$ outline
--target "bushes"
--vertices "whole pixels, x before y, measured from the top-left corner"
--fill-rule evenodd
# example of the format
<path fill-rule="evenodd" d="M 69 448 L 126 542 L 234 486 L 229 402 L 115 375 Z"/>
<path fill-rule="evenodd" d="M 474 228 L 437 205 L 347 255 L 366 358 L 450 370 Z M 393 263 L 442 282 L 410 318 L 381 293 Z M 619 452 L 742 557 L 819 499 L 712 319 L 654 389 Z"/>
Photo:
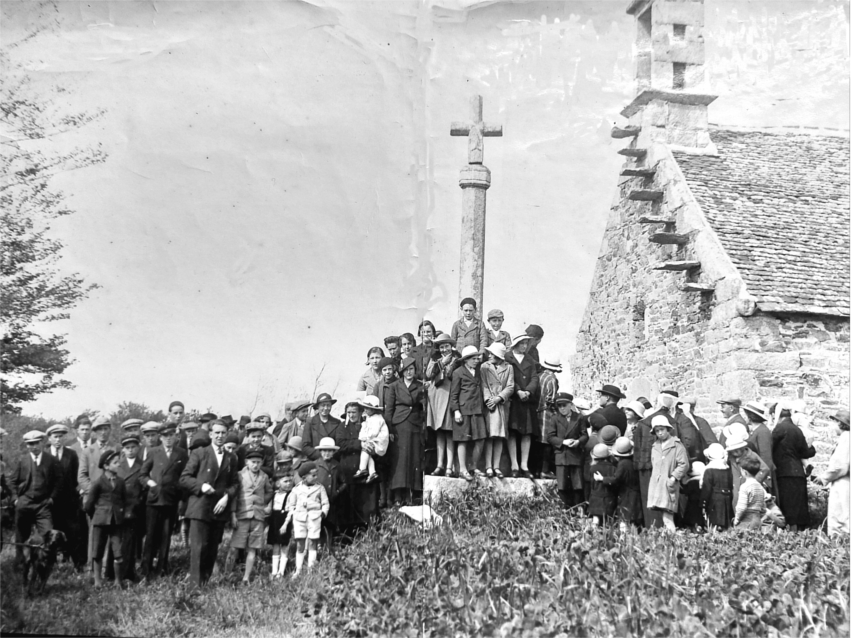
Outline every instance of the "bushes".
<path fill-rule="evenodd" d="M 831 540 L 815 531 L 748 535 L 738 532 L 712 535 L 676 534 L 586 528 L 584 519 L 565 514 L 549 495 L 530 502 L 509 502 L 472 490 L 439 508 L 445 524 L 427 533 L 396 517 L 370 532 L 341 559 L 314 601 L 316 627 L 327 636 L 414 635 L 584 636 L 589 635 L 799 635 L 810 629 L 823 636 L 848 634 L 849 540 Z"/>

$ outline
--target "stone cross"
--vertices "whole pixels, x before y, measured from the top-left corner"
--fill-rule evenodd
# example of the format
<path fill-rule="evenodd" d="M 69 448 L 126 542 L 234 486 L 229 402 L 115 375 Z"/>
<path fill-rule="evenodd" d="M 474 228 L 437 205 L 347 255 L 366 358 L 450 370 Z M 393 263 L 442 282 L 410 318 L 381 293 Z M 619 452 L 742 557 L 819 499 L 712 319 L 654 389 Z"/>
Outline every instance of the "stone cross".
<path fill-rule="evenodd" d="M 482 113 L 483 102 L 481 96 L 476 95 L 471 98 L 471 122 L 452 122 L 450 136 L 468 136 L 468 165 L 461 169 L 459 183 L 462 190 L 462 221 L 459 299 L 470 297 L 476 300 L 479 314 L 484 316 L 483 299 L 483 285 L 485 248 L 486 192 L 490 185 L 490 170 L 483 165 L 483 137 L 501 137 L 503 133 L 501 125 L 484 124 Z"/>

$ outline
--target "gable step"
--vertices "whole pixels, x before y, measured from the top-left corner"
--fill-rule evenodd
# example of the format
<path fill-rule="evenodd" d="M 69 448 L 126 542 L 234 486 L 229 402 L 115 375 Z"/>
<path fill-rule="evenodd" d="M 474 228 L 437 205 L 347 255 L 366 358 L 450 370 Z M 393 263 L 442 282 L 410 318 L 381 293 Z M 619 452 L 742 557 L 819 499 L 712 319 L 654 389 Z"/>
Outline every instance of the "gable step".
<path fill-rule="evenodd" d="M 629 193 L 628 197 L 630 200 L 641 201 L 656 201 L 662 199 L 663 195 L 663 191 L 638 189 L 640 190 L 635 190 Z"/>
<path fill-rule="evenodd" d="M 685 271 L 701 267 L 699 261 L 667 261 L 669 262 L 664 262 L 654 267 L 653 270 L 666 271 Z"/>
<path fill-rule="evenodd" d="M 643 224 L 676 224 L 676 218 L 659 217 L 649 216 L 642 216 L 638 218 L 638 223 Z"/>
<path fill-rule="evenodd" d="M 618 154 L 628 157 L 632 157 L 637 159 L 641 159 L 645 157 L 647 153 L 647 149 L 629 148 L 625 148 L 618 151 L 617 150 Z"/>
<path fill-rule="evenodd" d="M 689 236 L 675 233 L 665 232 L 659 232 L 650 236 L 649 241 L 653 243 L 665 245 L 683 245 L 689 243 Z"/>
<path fill-rule="evenodd" d="M 680 286 L 680 290 L 684 292 L 712 293 L 715 289 L 714 285 L 710 284 L 704 284 L 698 283 L 690 282 Z"/>
<path fill-rule="evenodd" d="M 611 130 L 611 137 L 617 139 L 622 139 L 630 137 L 634 137 L 638 135 L 641 130 L 639 126 L 627 125 L 629 126 L 621 127 L 615 125 Z"/>
<path fill-rule="evenodd" d="M 621 176 L 650 178 L 654 177 L 656 170 L 655 168 L 624 168 L 620 173 Z"/>

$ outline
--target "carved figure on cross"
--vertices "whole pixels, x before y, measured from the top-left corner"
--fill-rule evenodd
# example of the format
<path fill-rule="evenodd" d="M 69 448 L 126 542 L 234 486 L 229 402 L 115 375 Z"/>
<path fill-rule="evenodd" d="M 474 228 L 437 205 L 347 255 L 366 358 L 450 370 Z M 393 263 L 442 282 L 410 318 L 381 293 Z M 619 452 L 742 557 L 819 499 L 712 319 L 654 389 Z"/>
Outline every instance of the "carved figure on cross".
<path fill-rule="evenodd" d="M 452 122 L 450 132 L 451 136 L 468 136 L 468 164 L 483 164 L 483 137 L 501 137 L 503 133 L 502 126 L 483 123 L 483 98 L 477 95 L 472 97 L 470 101 L 471 109 L 471 121 L 467 123 L 461 122 Z"/>

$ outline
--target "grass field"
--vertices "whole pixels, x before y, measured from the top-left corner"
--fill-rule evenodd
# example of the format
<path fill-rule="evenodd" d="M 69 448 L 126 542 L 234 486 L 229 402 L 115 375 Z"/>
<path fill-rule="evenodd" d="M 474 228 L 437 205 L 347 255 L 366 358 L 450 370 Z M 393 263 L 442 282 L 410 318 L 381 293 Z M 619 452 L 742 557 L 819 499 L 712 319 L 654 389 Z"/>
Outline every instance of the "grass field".
<path fill-rule="evenodd" d="M 509 502 L 475 489 L 439 508 L 444 524 L 426 532 L 395 512 L 334 558 L 323 559 L 314 573 L 298 581 L 268 581 L 268 566 L 247 588 L 237 584 L 241 574 L 217 575 L 202 593 L 185 596 L 185 575 L 126 589 L 96 590 L 61 564 L 45 596 L 23 601 L 8 547 L 0 557 L 2 584 L 2 632 L 173 637 L 178 636 L 504 636 L 846 636 L 849 631 L 849 539 L 830 539 L 816 531 L 746 535 L 736 532 L 718 535 L 590 529 L 581 517 L 565 514 L 550 495 L 526 502 Z M 173 554 L 180 575 L 188 568 L 188 551 L 180 546 Z"/>

